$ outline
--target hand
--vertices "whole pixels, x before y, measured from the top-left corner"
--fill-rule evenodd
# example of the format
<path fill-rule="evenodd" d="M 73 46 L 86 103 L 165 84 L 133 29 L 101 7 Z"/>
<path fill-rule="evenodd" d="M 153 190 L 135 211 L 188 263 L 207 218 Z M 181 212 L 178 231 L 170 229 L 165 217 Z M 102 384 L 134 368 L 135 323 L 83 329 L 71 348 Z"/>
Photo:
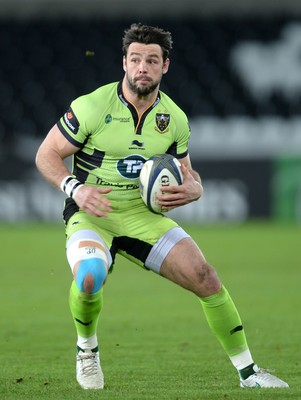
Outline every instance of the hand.
<path fill-rule="evenodd" d="M 112 188 L 101 188 L 93 186 L 85 185 L 81 185 L 78 189 L 74 197 L 76 203 L 81 209 L 90 214 L 97 217 L 106 217 L 112 210 L 110 201 L 103 195 L 111 192 Z"/>
<path fill-rule="evenodd" d="M 164 211 L 168 211 L 176 207 L 182 206 L 191 202 L 198 200 L 202 196 L 203 192 L 203 188 L 200 182 L 196 181 L 194 177 L 184 164 L 182 164 L 181 168 L 183 176 L 183 184 L 176 186 L 163 186 L 160 188 L 163 193 L 162 195 L 157 195 L 158 204 L 161 205 Z"/>

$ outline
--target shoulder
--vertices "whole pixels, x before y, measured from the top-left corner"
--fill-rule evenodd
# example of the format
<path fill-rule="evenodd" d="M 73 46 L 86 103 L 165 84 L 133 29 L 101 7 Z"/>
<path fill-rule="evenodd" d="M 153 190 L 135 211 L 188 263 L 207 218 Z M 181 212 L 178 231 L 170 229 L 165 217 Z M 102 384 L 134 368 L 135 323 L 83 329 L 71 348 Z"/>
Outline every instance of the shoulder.
<path fill-rule="evenodd" d="M 94 91 L 76 98 L 72 103 L 71 106 L 74 111 L 82 112 L 86 113 L 87 112 L 89 113 L 94 111 L 95 109 L 99 109 L 100 104 L 105 103 L 107 104 L 108 102 L 113 101 L 117 98 L 117 88 L 118 82 L 114 82 L 100 87 L 95 90 Z"/>
<path fill-rule="evenodd" d="M 185 112 L 166 94 L 164 92 L 160 91 L 160 95 L 161 103 L 172 115 L 173 113 L 173 117 L 176 118 L 187 120 L 187 116 Z"/>
<path fill-rule="evenodd" d="M 102 117 L 112 105 L 112 104 L 118 100 L 118 94 L 117 90 L 118 82 L 114 82 L 100 87 L 92 92 L 81 96 L 72 101 L 69 109 L 61 119 L 60 121 L 65 129 L 65 124 L 73 132 L 75 131 L 70 126 L 71 119 L 81 132 L 85 135 L 96 130 L 100 122 L 103 118 Z"/>
<path fill-rule="evenodd" d="M 188 118 L 185 112 L 167 95 L 163 92 L 160 91 L 161 105 L 161 109 L 164 109 L 166 114 L 169 114 L 170 118 L 170 123 L 177 129 L 175 129 L 178 135 L 182 136 L 182 134 L 188 137 L 190 134 L 190 128 Z"/>

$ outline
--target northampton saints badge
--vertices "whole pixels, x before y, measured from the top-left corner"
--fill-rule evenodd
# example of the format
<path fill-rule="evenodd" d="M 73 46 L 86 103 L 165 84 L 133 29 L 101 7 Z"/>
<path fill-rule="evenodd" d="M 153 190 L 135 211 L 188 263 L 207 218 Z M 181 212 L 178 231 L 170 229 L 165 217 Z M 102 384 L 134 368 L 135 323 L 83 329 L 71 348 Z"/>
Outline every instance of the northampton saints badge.
<path fill-rule="evenodd" d="M 170 122 L 170 115 L 168 114 L 157 113 L 156 116 L 156 125 L 159 131 L 159 132 L 163 133 L 166 132 L 167 129 Z"/>

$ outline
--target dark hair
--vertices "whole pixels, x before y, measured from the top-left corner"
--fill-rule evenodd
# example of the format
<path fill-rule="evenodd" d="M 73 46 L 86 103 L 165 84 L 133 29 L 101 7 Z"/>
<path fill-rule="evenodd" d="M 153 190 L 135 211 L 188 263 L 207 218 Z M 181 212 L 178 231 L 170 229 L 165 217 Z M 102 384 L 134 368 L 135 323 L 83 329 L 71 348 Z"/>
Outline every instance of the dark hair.
<path fill-rule="evenodd" d="M 157 44 L 161 47 L 164 62 L 168 58 L 170 50 L 172 49 L 172 42 L 173 44 L 171 33 L 160 28 L 141 24 L 142 23 L 135 23 L 130 26 L 130 28 L 124 31 L 124 35 L 122 41 L 123 45 L 122 49 L 125 56 L 127 55 L 128 48 L 130 44 L 134 42 L 146 44 Z"/>

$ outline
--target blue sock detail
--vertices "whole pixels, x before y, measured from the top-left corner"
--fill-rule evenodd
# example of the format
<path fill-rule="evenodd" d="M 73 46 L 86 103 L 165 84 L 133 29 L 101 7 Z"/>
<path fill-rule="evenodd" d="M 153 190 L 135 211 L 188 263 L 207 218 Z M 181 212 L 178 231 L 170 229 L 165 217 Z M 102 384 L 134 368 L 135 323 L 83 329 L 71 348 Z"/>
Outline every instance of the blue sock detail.
<path fill-rule="evenodd" d="M 81 261 L 76 276 L 76 283 L 79 289 L 84 293 L 84 282 L 86 275 L 90 273 L 94 279 L 94 286 L 91 294 L 98 292 L 102 286 L 106 278 L 107 274 L 107 269 L 103 261 L 99 258 L 92 258 L 86 259 Z"/>

